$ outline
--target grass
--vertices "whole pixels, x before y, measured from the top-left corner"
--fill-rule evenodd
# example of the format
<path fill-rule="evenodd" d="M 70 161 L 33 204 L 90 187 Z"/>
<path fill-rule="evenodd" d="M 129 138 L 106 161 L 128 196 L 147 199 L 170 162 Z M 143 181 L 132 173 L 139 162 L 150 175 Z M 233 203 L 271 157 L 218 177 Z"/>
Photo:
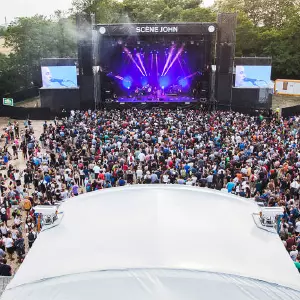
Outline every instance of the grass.
<path fill-rule="evenodd" d="M 37 103 L 39 107 L 40 105 L 40 97 L 33 97 L 35 98 L 30 98 L 20 102 L 15 103 L 14 106 L 19 107 L 35 107 L 35 106 Z"/>

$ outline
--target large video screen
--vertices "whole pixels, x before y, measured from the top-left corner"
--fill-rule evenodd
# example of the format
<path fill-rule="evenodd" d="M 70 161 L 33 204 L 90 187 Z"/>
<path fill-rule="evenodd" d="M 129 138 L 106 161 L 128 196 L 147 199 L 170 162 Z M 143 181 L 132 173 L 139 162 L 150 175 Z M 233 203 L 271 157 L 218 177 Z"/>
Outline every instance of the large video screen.
<path fill-rule="evenodd" d="M 77 87 L 77 71 L 76 66 L 41 66 L 43 88 L 68 88 Z"/>
<path fill-rule="evenodd" d="M 272 83 L 270 79 L 271 77 L 271 66 L 236 66 L 236 68 L 235 87 L 248 88 L 267 88 L 272 86 Z"/>
<path fill-rule="evenodd" d="M 135 43 L 107 41 L 103 42 L 100 52 L 101 85 L 104 90 L 104 98 L 112 92 L 113 96 L 108 96 L 119 102 L 132 102 L 136 101 L 141 102 L 157 101 L 174 102 L 195 101 L 201 97 L 207 98 L 210 67 L 207 63 L 207 56 L 210 50 L 209 46 L 202 42 L 195 41 L 186 43 L 170 41 L 159 42 L 152 40 Z"/>

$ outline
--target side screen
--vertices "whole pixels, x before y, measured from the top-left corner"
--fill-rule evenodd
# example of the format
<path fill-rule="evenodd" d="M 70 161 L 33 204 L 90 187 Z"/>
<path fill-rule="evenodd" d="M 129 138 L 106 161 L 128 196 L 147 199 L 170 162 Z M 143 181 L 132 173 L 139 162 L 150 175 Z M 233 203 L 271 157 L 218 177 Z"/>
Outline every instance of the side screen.
<path fill-rule="evenodd" d="M 271 87 L 272 83 L 270 79 L 271 77 L 271 66 L 236 66 L 236 70 L 235 87 L 250 88 L 255 88 L 262 87 L 264 88 Z"/>
<path fill-rule="evenodd" d="M 77 73 L 76 66 L 45 66 L 41 67 L 42 76 L 43 88 L 64 88 L 77 87 Z"/>

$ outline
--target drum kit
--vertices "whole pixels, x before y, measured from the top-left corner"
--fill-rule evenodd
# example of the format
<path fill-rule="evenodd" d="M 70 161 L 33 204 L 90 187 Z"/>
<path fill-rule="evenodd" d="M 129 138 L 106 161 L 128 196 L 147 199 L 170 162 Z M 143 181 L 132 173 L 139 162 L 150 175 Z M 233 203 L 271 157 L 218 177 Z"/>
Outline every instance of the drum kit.
<path fill-rule="evenodd" d="M 152 85 L 151 87 L 148 83 L 147 85 L 141 88 L 137 87 L 135 90 L 135 95 L 137 96 L 150 95 L 152 92 Z"/>

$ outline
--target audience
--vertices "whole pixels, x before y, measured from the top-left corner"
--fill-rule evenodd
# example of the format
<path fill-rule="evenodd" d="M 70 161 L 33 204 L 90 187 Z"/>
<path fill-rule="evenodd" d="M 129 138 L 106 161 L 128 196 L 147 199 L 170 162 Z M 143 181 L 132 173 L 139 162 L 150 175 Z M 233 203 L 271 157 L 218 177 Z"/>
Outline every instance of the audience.
<path fill-rule="evenodd" d="M 257 201 L 262 205 L 271 207 L 280 206 L 284 208 L 284 214 L 278 218 L 278 233 L 296 266 L 299 267 L 300 233 L 299 194 L 300 190 L 300 117 L 296 116 L 286 119 L 274 115 L 265 119 L 232 112 L 208 112 L 184 109 L 171 110 L 155 108 L 150 110 L 139 110 L 134 108 L 129 110 L 72 111 L 69 117 L 61 119 L 55 118 L 54 122 L 45 121 L 40 136 L 35 136 L 31 121 L 27 120 L 25 130 L 19 132 L 19 124 L 9 123 L 5 131 L 5 144 L 1 151 L 3 160 L 2 164 L 6 169 L 0 176 L 2 197 L 1 216 L 2 223 L 0 230 L 5 248 L 11 261 L 16 249 L 20 262 L 24 254 L 24 230 L 31 248 L 36 236 L 35 230 L 37 219 L 33 212 L 35 204 L 50 205 L 84 193 L 119 186 L 138 184 L 177 184 L 215 189 Z M 14 160 L 25 159 L 26 167 L 21 170 L 14 167 Z M 14 229 L 6 223 L 12 218 Z M 24 210 L 23 216 L 19 206 Z"/>

